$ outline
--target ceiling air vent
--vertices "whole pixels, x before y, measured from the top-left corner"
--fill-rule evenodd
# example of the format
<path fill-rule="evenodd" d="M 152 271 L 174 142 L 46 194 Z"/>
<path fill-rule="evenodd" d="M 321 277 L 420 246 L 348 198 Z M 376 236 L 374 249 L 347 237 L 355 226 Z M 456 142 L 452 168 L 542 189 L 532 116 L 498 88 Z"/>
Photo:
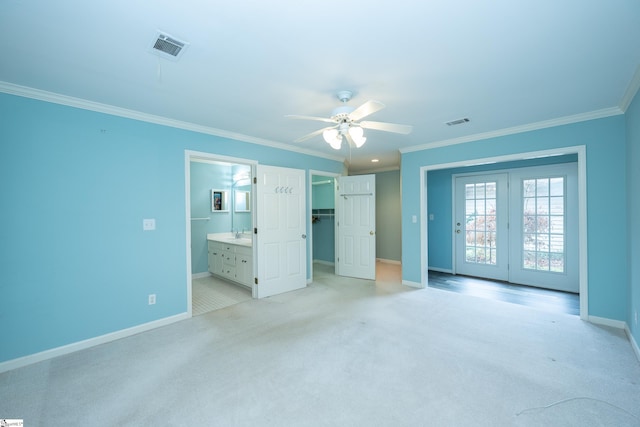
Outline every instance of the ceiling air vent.
<path fill-rule="evenodd" d="M 463 119 L 459 119 L 447 122 L 445 123 L 449 126 L 451 126 L 463 124 L 468 122 L 471 120 L 468 118 L 461 118 Z"/>
<path fill-rule="evenodd" d="M 189 45 L 188 43 L 179 40 L 174 37 L 162 32 L 158 31 L 152 42 L 151 48 L 151 52 L 157 55 L 170 60 L 177 61 Z"/>

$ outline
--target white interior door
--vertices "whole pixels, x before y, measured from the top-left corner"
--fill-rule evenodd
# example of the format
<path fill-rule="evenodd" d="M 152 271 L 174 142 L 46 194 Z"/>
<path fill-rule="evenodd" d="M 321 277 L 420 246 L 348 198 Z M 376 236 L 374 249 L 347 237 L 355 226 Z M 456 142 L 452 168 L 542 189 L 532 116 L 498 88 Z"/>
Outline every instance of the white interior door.
<path fill-rule="evenodd" d="M 258 165 L 256 190 L 257 202 L 257 210 L 258 280 L 256 297 L 261 298 L 306 287 L 306 237 L 305 204 L 306 197 L 305 174 L 303 170 Z"/>
<path fill-rule="evenodd" d="M 467 275 L 507 281 L 509 276 L 508 264 L 509 260 L 508 235 L 508 175 L 506 173 L 455 177 L 455 213 L 454 217 L 456 273 Z"/>
<path fill-rule="evenodd" d="M 360 175 L 358 176 L 347 176 L 338 178 L 338 189 L 336 193 L 337 225 L 337 261 L 336 275 L 375 280 L 376 268 L 375 263 L 376 259 L 375 196 L 375 175 Z"/>

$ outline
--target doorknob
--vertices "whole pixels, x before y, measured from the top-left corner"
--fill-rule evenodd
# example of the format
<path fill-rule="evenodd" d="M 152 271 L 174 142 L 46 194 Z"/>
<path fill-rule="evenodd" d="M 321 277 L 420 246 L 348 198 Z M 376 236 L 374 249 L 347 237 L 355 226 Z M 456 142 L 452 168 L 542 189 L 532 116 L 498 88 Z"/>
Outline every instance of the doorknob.
<path fill-rule="evenodd" d="M 460 228 L 459 230 L 458 228 L 456 231 L 457 234 L 460 234 L 461 232 Z"/>
<path fill-rule="evenodd" d="M 306 234 L 303 234 L 301 235 L 302 239 L 306 239 L 307 235 L 306 237 Z"/>
<path fill-rule="evenodd" d="M 370 235 L 374 235 L 376 233 L 374 231 L 370 231 Z"/>

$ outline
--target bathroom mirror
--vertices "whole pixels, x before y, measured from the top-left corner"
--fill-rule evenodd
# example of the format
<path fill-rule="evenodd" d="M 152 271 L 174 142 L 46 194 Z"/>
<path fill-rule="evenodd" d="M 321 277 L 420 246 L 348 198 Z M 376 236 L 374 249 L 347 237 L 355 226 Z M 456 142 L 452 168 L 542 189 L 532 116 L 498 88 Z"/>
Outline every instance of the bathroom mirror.
<path fill-rule="evenodd" d="M 212 189 L 211 192 L 211 212 L 229 212 L 228 201 L 228 193 L 226 190 Z"/>
<path fill-rule="evenodd" d="M 244 191 L 236 190 L 234 196 L 235 201 L 234 210 L 236 212 L 250 212 L 250 191 Z"/>

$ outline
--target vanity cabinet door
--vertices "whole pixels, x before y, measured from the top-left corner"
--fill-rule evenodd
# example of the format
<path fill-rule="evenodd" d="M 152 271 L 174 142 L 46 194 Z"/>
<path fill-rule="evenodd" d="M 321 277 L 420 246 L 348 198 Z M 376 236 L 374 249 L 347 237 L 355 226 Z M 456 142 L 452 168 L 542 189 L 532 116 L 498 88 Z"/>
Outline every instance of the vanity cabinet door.
<path fill-rule="evenodd" d="M 210 241 L 208 244 L 208 264 L 209 272 L 220 275 L 223 271 L 223 245 L 215 242 Z"/>
<path fill-rule="evenodd" d="M 253 280 L 253 274 L 252 255 L 238 254 L 236 261 L 236 280 L 241 283 L 247 286 L 251 287 Z"/>

